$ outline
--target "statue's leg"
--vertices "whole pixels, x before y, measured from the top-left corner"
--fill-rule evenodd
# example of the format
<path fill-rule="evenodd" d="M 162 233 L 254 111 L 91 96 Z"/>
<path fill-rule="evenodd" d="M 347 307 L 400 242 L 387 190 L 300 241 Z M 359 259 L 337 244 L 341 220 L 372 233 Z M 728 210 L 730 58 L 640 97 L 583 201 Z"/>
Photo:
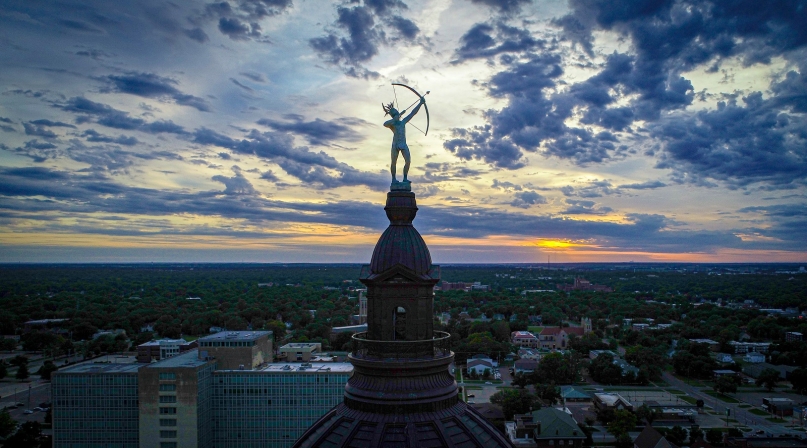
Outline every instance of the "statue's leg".
<path fill-rule="evenodd" d="M 396 167 L 398 155 L 399 150 L 394 146 L 393 146 L 391 150 L 391 162 L 390 169 L 393 181 L 397 181 L 396 176 Z"/>
<path fill-rule="evenodd" d="M 401 152 L 402 152 L 405 160 L 403 181 L 407 181 L 408 173 L 410 165 L 410 153 L 408 147 L 403 147 L 405 148 L 401 148 Z"/>

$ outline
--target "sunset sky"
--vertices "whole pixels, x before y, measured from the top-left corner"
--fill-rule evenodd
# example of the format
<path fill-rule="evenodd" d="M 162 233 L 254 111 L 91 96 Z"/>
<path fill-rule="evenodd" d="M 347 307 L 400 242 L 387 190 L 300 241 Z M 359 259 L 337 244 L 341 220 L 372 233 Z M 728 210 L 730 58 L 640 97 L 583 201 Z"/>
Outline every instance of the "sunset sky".
<path fill-rule="evenodd" d="M 328 2 L 320 0 L 142 1 L 52 1 L 4 0 L 0 12 L 0 262 L 368 262 L 374 245 L 387 223 L 382 207 L 389 187 L 390 133 L 380 104 L 397 100 L 401 109 L 418 99 L 413 93 L 390 83 L 404 83 L 427 95 L 430 129 L 423 109 L 406 132 L 413 159 L 410 177 L 420 210 L 415 225 L 429 245 L 435 263 L 480 262 L 682 261 L 735 262 L 807 262 L 807 1 L 519 0 L 363 0 Z"/>

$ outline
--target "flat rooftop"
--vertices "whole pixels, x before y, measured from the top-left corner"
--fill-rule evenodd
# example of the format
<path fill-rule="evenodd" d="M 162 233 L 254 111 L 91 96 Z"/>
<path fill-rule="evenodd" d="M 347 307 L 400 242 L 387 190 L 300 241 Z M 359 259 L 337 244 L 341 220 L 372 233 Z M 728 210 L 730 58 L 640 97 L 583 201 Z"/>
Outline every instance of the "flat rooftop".
<path fill-rule="evenodd" d="M 313 350 L 321 348 L 321 343 L 288 343 L 288 344 L 281 346 L 280 349 L 298 349 L 306 351 Z"/>
<path fill-rule="evenodd" d="M 147 364 L 127 363 L 109 363 L 85 362 L 78 364 L 62 368 L 53 373 L 60 375 L 71 374 L 97 374 L 120 373 L 131 373 L 136 374 L 138 370 Z"/>
<path fill-rule="evenodd" d="M 265 336 L 273 335 L 273 331 L 223 331 L 218 333 L 200 338 L 197 340 L 201 342 L 228 341 L 253 341 Z"/>
<path fill-rule="evenodd" d="M 162 339 L 160 340 L 154 340 L 138 345 L 138 347 L 150 346 L 169 345 L 176 344 L 181 345 L 185 345 L 191 343 L 181 339 Z"/>
<path fill-rule="evenodd" d="M 198 357 L 198 349 L 193 349 L 180 354 L 148 365 L 147 368 L 166 368 L 189 367 L 197 367 L 205 364 L 211 361 L 201 360 Z"/>
<path fill-rule="evenodd" d="M 268 364 L 260 369 L 256 372 L 277 373 L 349 373 L 353 371 L 353 365 L 349 363 L 325 362 L 315 362 L 311 363 L 274 363 Z"/>

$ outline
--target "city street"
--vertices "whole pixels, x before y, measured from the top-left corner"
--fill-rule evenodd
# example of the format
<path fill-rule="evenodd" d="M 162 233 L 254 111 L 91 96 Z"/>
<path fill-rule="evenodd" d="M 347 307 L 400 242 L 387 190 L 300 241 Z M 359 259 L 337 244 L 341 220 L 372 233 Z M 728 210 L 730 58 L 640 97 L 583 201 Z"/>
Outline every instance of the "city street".
<path fill-rule="evenodd" d="M 726 403 L 701 391 L 701 389 L 690 385 L 680 380 L 668 372 L 663 372 L 663 380 L 673 387 L 686 393 L 693 398 L 703 400 L 706 406 L 712 408 L 715 413 L 717 418 L 725 418 L 727 408 L 731 410 L 731 419 L 735 419 L 739 423 L 730 423 L 734 425 L 741 424 L 752 428 L 752 433 L 762 429 L 767 434 L 776 436 L 781 434 L 800 435 L 804 435 L 804 431 L 799 431 L 786 428 L 782 425 L 767 421 L 764 416 L 755 415 L 747 410 L 739 407 L 741 403 L 733 404 Z"/>

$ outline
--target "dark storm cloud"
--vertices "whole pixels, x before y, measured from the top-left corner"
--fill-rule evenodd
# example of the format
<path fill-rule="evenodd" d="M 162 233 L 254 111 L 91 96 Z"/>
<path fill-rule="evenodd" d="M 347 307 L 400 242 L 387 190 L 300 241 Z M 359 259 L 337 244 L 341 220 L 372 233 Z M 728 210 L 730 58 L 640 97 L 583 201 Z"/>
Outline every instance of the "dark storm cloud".
<path fill-rule="evenodd" d="M 57 134 L 43 126 L 38 126 L 28 122 L 23 124 L 26 135 L 37 136 L 50 139 L 52 138 L 56 138 Z"/>
<path fill-rule="evenodd" d="M 279 181 L 279 178 L 271 171 L 273 170 L 268 170 L 260 174 L 262 175 L 259 177 L 270 182 L 275 182 L 275 183 Z"/>
<path fill-rule="evenodd" d="M 362 3 L 353 2 L 338 6 L 336 10 L 338 17 L 324 36 L 310 39 L 309 44 L 327 63 L 340 67 L 346 75 L 365 79 L 379 77 L 378 73 L 367 70 L 363 65 L 379 53 L 379 46 L 388 44 L 389 38 L 400 36 L 399 44 L 408 41 L 412 44 L 421 31 L 413 21 L 393 13 L 408 8 L 404 2 L 396 0 L 366 0 Z"/>
<path fill-rule="evenodd" d="M 116 137 L 107 136 L 99 133 L 97 131 L 90 129 L 83 131 L 82 136 L 86 138 L 86 140 L 90 142 L 113 143 L 122 145 L 127 146 L 132 146 L 138 144 L 139 142 L 135 137 L 129 136 L 120 135 Z"/>
<path fill-rule="evenodd" d="M 224 191 L 191 192 L 182 190 L 168 191 L 126 186 L 115 183 L 111 178 L 97 174 L 76 174 L 43 168 L 0 168 L 0 210 L 33 219 L 42 219 L 46 212 L 68 212 L 75 215 L 99 213 L 156 217 L 183 214 L 243 219 L 262 225 L 272 222 L 292 222 L 355 226 L 379 231 L 388 225 L 379 205 L 354 201 L 333 201 L 324 203 L 276 201 L 264 198 L 254 193 L 250 183 L 236 169 L 233 177 L 219 176 L 215 179 L 224 185 Z M 599 222 L 537 216 L 471 207 L 435 207 L 418 215 L 416 224 L 423 234 L 476 238 L 492 235 L 505 235 L 531 237 L 585 239 L 602 245 L 623 247 L 629 250 L 665 251 L 670 252 L 709 251 L 726 247 L 744 247 L 744 242 L 729 232 L 703 232 L 685 231 L 669 228 L 669 220 L 661 215 L 631 214 L 626 223 Z M 213 234 L 224 234 L 228 229 L 206 229 Z M 787 243 L 770 243 L 769 247 L 785 247 Z M 189 229 L 188 234 L 195 234 L 197 230 Z M 103 229 L 93 230 L 104 234 Z M 49 198 L 43 202 L 38 197 Z"/>
<path fill-rule="evenodd" d="M 256 23 L 249 24 L 242 22 L 235 18 L 228 18 L 224 17 L 219 20 L 218 27 L 220 32 L 235 40 L 246 40 L 254 38 L 259 38 L 261 35 L 261 27 Z"/>
<path fill-rule="evenodd" d="M 85 123 L 93 120 L 97 123 L 107 127 L 126 130 L 136 130 L 152 134 L 169 133 L 180 135 L 187 134 L 186 130 L 170 121 L 163 121 L 147 122 L 143 119 L 130 116 L 128 112 L 121 111 L 104 104 L 95 102 L 82 97 L 74 97 L 63 103 L 54 104 L 54 106 L 68 112 L 78 114 L 77 123 Z"/>
<path fill-rule="evenodd" d="M 756 1 L 688 3 L 676 0 L 610 2 L 603 0 L 572 0 L 570 15 L 552 20 L 566 39 L 572 41 L 591 57 L 594 31 L 612 31 L 629 38 L 634 54 L 615 53 L 608 55 L 598 74 L 567 87 L 557 84 L 563 72 L 557 49 L 538 55 L 515 45 L 514 57 L 501 58 L 502 69 L 485 84 L 492 96 L 507 99 L 507 105 L 499 111 L 486 111 L 488 124 L 468 129 L 452 129 L 452 137 L 443 145 L 462 159 L 479 159 L 497 167 L 515 169 L 524 166 L 524 156 L 530 152 L 567 159 L 579 165 L 602 163 L 631 154 L 631 144 L 641 143 L 648 135 L 636 133 L 635 121 L 650 122 L 648 128 L 661 151 L 647 152 L 659 157 L 658 167 L 671 169 L 673 181 L 715 185 L 707 179 L 718 180 L 737 188 L 756 182 L 767 184 L 762 188 L 792 188 L 794 183 L 803 184 L 807 159 L 803 150 L 807 124 L 800 114 L 807 110 L 807 70 L 798 50 L 807 47 L 807 9 L 795 2 L 761 5 Z M 748 94 L 742 107 L 729 99 L 715 111 L 687 112 L 695 97 L 693 84 L 680 73 L 702 66 L 714 72 L 726 58 L 738 56 L 747 64 L 766 63 L 778 55 L 797 63 L 801 67 L 770 83 L 771 98 Z M 499 38 L 490 24 L 476 24 L 460 39 L 456 62 L 498 51 Z M 573 115 L 580 116 L 581 128 L 568 124 Z"/>
<path fill-rule="evenodd" d="M 109 75 L 103 78 L 108 84 L 106 91 L 125 93 L 148 98 L 173 98 L 177 104 L 189 106 L 201 111 L 209 112 L 211 109 L 209 103 L 203 99 L 192 95 L 186 94 L 177 89 L 178 82 L 176 80 L 151 73 L 132 72 L 128 72 L 122 75 Z"/>
<path fill-rule="evenodd" d="M 236 140 L 207 128 L 202 128 L 194 131 L 194 142 L 202 144 L 213 145 L 229 149 L 237 153 L 253 155 L 275 162 L 289 174 L 317 188 L 331 188 L 347 185 L 365 185 L 375 189 L 383 189 L 388 179 L 384 176 L 360 171 L 342 162 L 323 152 L 312 152 L 306 147 L 294 147 L 292 135 L 279 132 L 260 132 L 253 130 L 244 139 Z"/>
<path fill-rule="evenodd" d="M 623 189 L 631 189 L 640 190 L 662 188 L 668 185 L 660 181 L 648 181 L 642 183 L 624 184 L 619 186 L 618 188 Z"/>
<path fill-rule="evenodd" d="M 266 83 L 267 81 L 266 77 L 263 74 L 255 72 L 242 72 L 239 74 L 253 81 L 254 82 L 262 83 Z"/>
<path fill-rule="evenodd" d="M 511 206 L 521 208 L 529 208 L 536 205 L 543 204 L 547 202 L 546 198 L 534 191 L 528 190 L 526 191 L 519 191 L 514 194 L 514 200 L 510 204 Z"/>
<path fill-rule="evenodd" d="M 481 58 L 488 58 L 505 53 L 515 53 L 534 50 L 542 47 L 544 42 L 533 37 L 528 31 L 509 26 L 500 22 L 495 27 L 486 23 L 480 23 L 475 25 L 460 38 L 460 46 L 455 53 L 455 60 L 451 62 L 456 64 L 467 60 Z M 494 30 L 497 37 L 493 38 Z"/>
<path fill-rule="evenodd" d="M 565 202 L 569 205 L 566 209 L 560 212 L 562 214 L 574 214 L 578 215 L 582 214 L 599 215 L 606 214 L 614 210 L 612 208 L 604 206 L 598 206 L 594 201 L 584 200 L 578 200 L 566 199 Z"/>
<path fill-rule="evenodd" d="M 230 195 L 254 195 L 256 191 L 250 182 L 242 175 L 240 168 L 234 166 L 232 169 L 235 175 L 232 177 L 228 177 L 221 175 L 212 176 L 212 180 L 223 183 L 225 185 L 225 189 L 224 193 Z"/>
<path fill-rule="evenodd" d="M 742 105 L 733 99 L 719 104 L 718 108 L 684 116 L 673 116 L 660 122 L 653 127 L 652 134 L 662 141 L 663 152 L 658 164 L 659 168 L 670 168 L 678 172 L 686 172 L 696 176 L 725 181 L 730 187 L 742 187 L 754 182 L 764 182 L 774 187 L 784 188 L 794 185 L 804 185 L 807 174 L 807 116 L 784 113 L 775 103 L 782 101 L 778 96 L 764 100 L 760 92 L 742 98 Z"/>
<path fill-rule="evenodd" d="M 251 93 L 255 90 L 243 84 L 236 79 L 234 78 L 230 78 L 230 81 L 237 86 Z"/>
<path fill-rule="evenodd" d="M 506 14 L 514 13 L 520 11 L 521 7 L 525 5 L 530 4 L 533 0 L 471 0 L 472 3 L 476 4 L 485 5 L 499 12 Z"/>
<path fill-rule="evenodd" d="M 50 120 L 44 119 L 40 119 L 38 120 L 34 120 L 29 123 L 39 126 L 56 127 L 60 127 L 75 128 L 75 126 L 71 124 L 60 122 L 55 122 Z"/>
<path fill-rule="evenodd" d="M 326 121 L 318 118 L 313 121 L 305 122 L 303 116 L 295 114 L 288 114 L 282 117 L 289 121 L 281 121 L 269 119 L 259 119 L 257 123 L 275 130 L 283 132 L 288 132 L 305 137 L 311 144 L 318 145 L 327 145 L 337 140 L 356 142 L 362 138 L 351 126 L 347 126 L 334 121 Z M 359 124 L 354 121 L 346 120 L 352 125 Z"/>

